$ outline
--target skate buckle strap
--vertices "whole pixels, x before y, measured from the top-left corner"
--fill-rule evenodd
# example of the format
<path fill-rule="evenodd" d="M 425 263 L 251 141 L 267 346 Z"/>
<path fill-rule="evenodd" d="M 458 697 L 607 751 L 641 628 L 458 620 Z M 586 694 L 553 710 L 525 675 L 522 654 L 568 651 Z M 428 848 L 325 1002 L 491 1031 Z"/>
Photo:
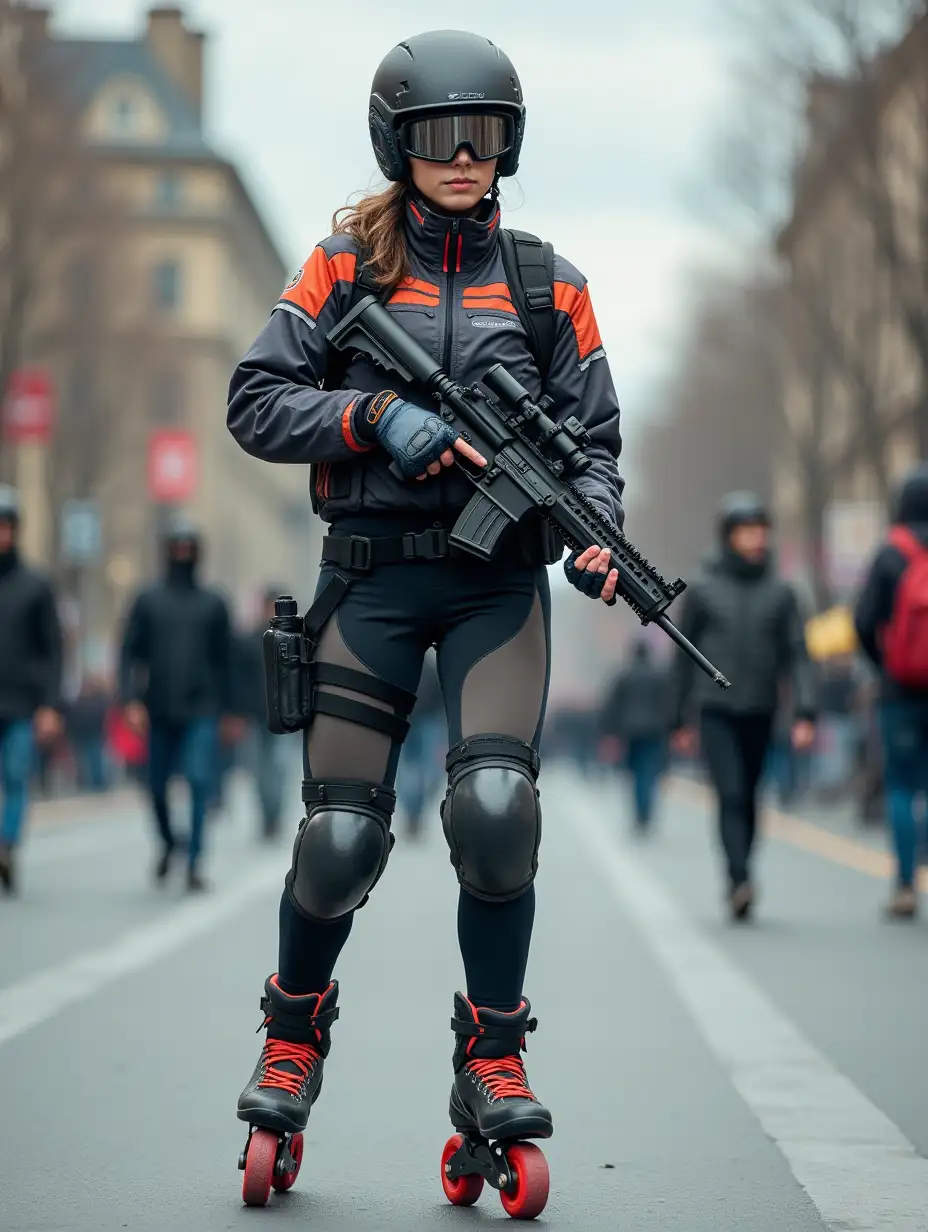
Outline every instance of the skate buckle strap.
<path fill-rule="evenodd" d="M 266 1019 L 270 1019 L 280 1026 L 289 1030 L 297 1030 L 301 1032 L 310 1029 L 327 1031 L 339 1016 L 341 1009 L 337 1006 L 313 1015 L 282 1010 L 267 996 L 262 996 L 260 1003 L 260 1008 Z M 261 1024 L 256 1032 L 257 1034 L 266 1023 Z"/>
<path fill-rule="evenodd" d="M 511 1040 L 515 1038 L 520 1038 L 527 1033 L 534 1032 L 537 1027 L 537 1018 L 531 1017 L 525 1023 L 513 1024 L 485 1024 L 457 1018 L 451 1018 L 450 1024 L 453 1031 L 460 1036 L 489 1039 Z"/>

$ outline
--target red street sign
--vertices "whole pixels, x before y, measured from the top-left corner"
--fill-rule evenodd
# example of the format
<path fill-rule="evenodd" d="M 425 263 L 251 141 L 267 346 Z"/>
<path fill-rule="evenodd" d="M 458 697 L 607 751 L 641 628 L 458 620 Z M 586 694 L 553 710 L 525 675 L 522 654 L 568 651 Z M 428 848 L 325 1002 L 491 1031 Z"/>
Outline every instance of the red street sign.
<path fill-rule="evenodd" d="M 171 503 L 189 500 L 194 495 L 197 484 L 196 447 L 192 434 L 182 431 L 164 430 L 153 433 L 150 439 L 148 459 L 148 485 L 151 498 L 156 502 Z"/>
<path fill-rule="evenodd" d="M 20 369 L 11 376 L 3 406 L 3 433 L 6 439 L 15 443 L 26 441 L 48 442 L 52 434 L 55 405 L 54 389 L 49 373 L 42 369 Z"/>

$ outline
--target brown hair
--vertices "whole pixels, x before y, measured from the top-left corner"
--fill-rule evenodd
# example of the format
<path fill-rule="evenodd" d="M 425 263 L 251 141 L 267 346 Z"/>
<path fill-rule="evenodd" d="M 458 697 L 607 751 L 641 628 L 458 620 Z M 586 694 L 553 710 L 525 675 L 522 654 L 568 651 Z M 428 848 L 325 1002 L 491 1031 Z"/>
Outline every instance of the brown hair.
<path fill-rule="evenodd" d="M 365 253 L 367 266 L 375 281 L 386 290 L 395 287 L 408 274 L 409 264 L 405 233 L 406 185 L 397 181 L 381 192 L 367 195 L 355 205 L 346 205 L 336 211 L 332 219 L 332 234 L 349 234 Z"/>

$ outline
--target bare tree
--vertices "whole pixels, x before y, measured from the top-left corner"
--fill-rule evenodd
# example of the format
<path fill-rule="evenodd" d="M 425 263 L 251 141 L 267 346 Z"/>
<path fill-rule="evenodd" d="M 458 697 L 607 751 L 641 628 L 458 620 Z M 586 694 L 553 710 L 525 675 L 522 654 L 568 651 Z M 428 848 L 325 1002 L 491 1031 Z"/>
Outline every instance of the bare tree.
<path fill-rule="evenodd" d="M 631 492 L 630 523 L 643 525 L 640 533 L 631 528 L 632 536 L 670 572 L 691 573 L 710 545 L 716 507 L 724 492 L 737 488 L 751 488 L 767 499 L 771 494 L 771 460 L 781 435 L 780 369 L 776 358 L 779 341 L 779 291 L 771 284 L 739 285 L 721 279 L 700 284 L 690 330 L 680 350 L 678 364 L 661 395 L 657 417 L 640 440 L 636 465 L 640 477 Z"/>

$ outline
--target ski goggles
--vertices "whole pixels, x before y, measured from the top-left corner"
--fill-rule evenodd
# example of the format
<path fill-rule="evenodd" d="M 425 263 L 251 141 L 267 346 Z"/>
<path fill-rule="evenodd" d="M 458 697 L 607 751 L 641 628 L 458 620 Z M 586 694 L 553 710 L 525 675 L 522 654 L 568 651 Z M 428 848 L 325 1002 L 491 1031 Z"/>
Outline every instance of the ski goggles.
<path fill-rule="evenodd" d="M 507 115 L 487 113 L 466 113 L 433 116 L 411 121 L 402 128 L 403 148 L 408 155 L 435 162 L 451 162 L 462 145 L 466 145 L 478 161 L 489 160 L 505 153 L 513 146 L 514 130 L 512 119 Z"/>

